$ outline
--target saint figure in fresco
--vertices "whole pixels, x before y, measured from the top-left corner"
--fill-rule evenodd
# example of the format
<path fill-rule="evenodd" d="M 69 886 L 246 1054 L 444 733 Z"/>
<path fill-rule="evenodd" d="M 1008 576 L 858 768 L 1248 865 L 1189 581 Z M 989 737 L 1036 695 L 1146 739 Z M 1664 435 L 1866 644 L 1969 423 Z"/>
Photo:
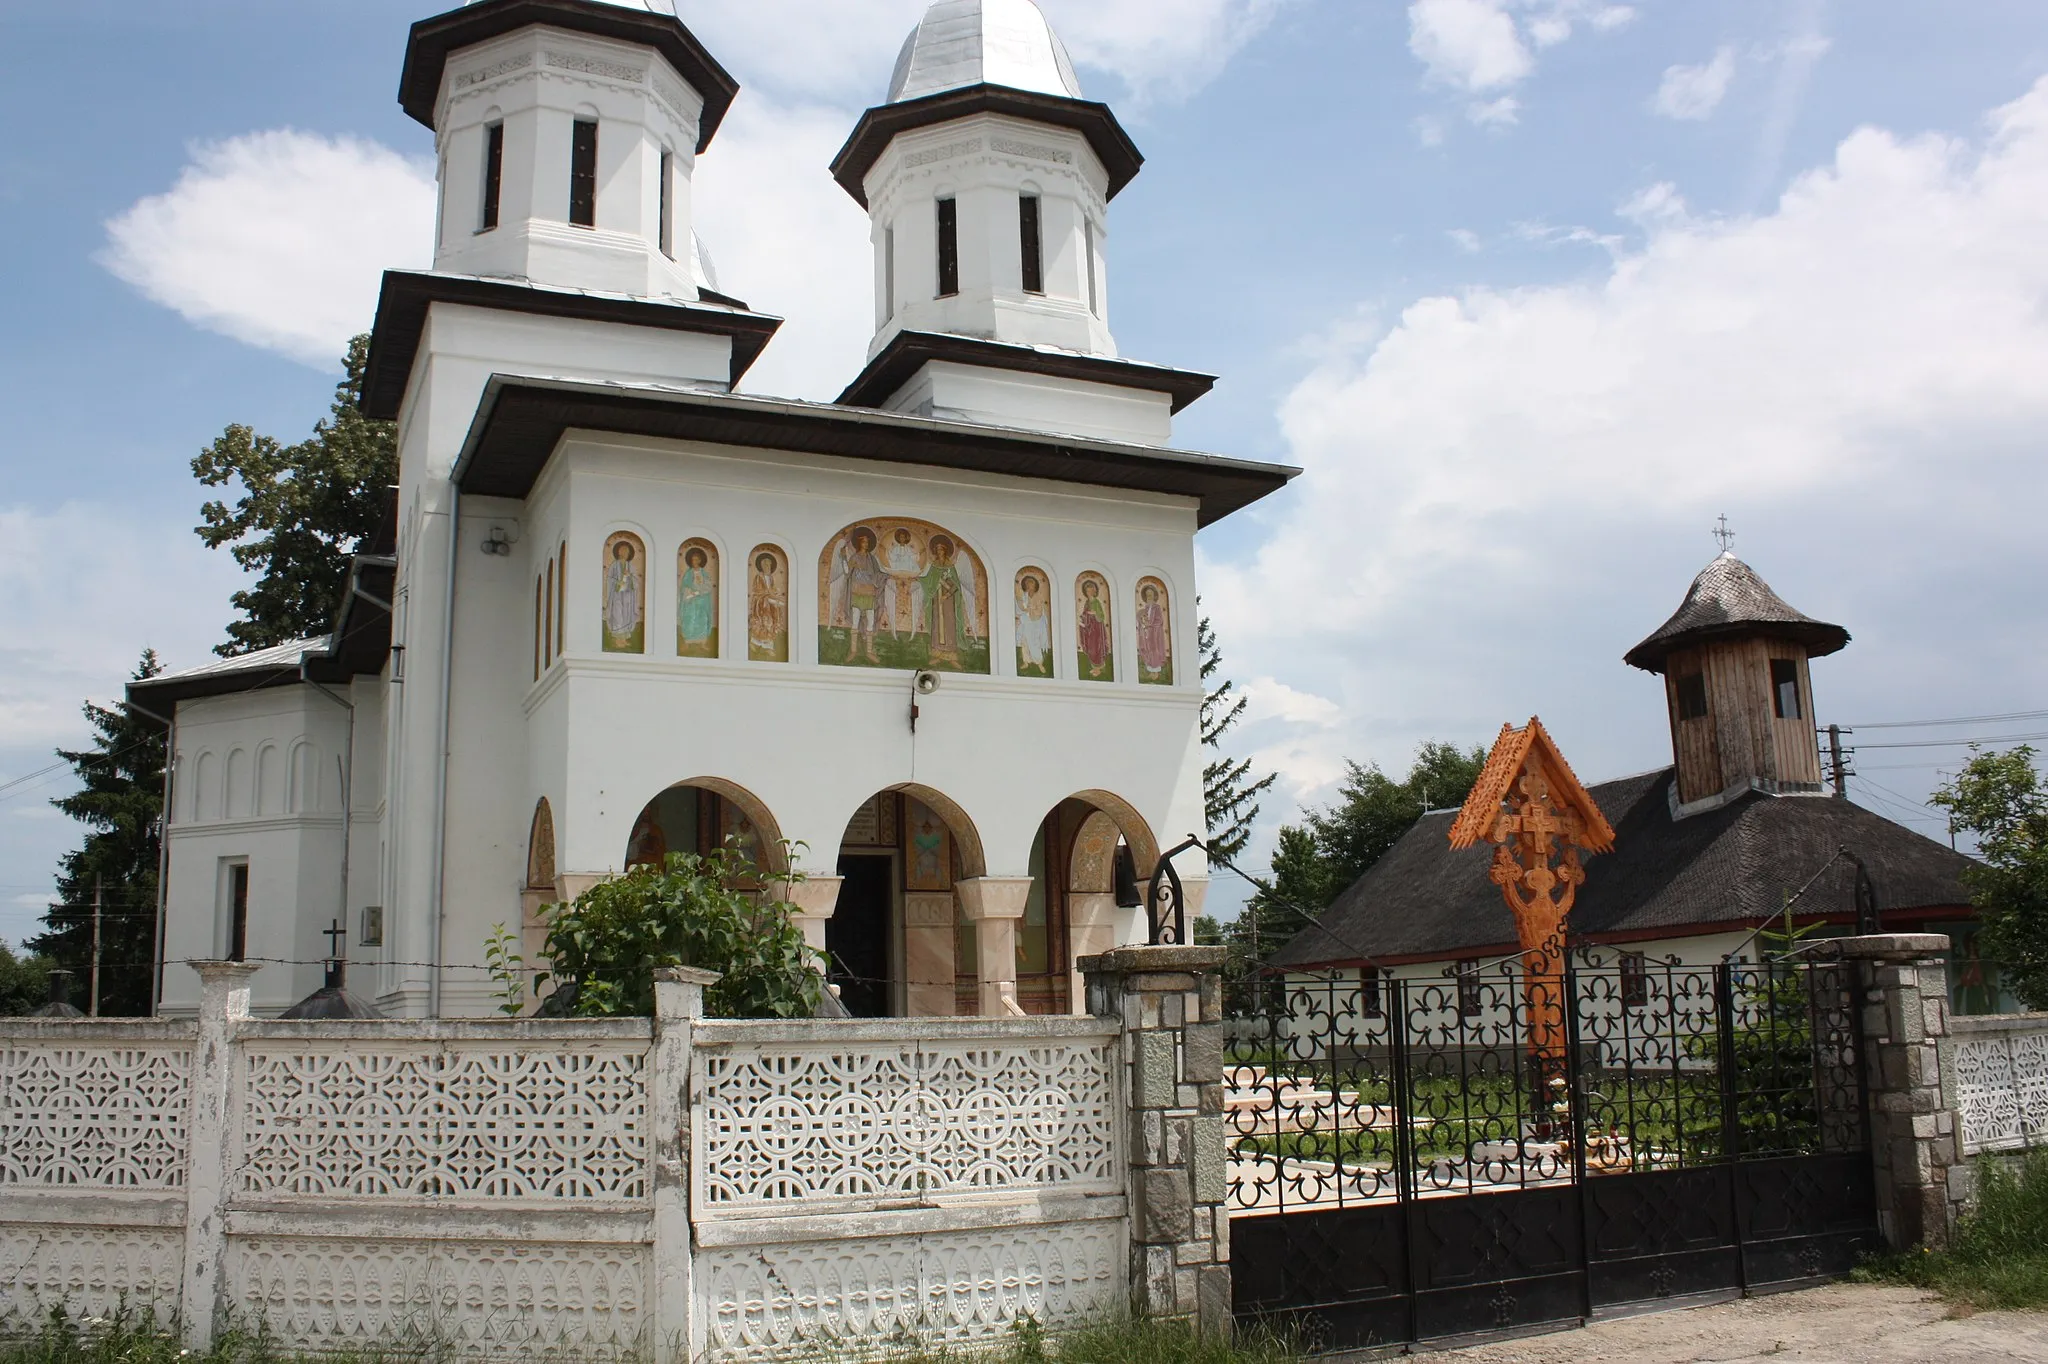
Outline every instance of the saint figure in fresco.
<path fill-rule="evenodd" d="M 1136 627 L 1136 639 L 1140 668 L 1140 681 L 1154 683 L 1170 682 L 1170 638 L 1167 618 L 1159 587 L 1155 582 L 1147 581 L 1141 584 Z"/>
<path fill-rule="evenodd" d="M 1092 575 L 1082 580 L 1082 601 L 1077 620 L 1077 634 L 1079 646 L 1091 678 L 1101 678 L 1111 663 L 1111 639 L 1109 607 L 1102 593 L 1099 580 Z"/>
<path fill-rule="evenodd" d="M 887 555 L 886 570 L 891 578 L 892 598 L 889 617 L 892 633 L 900 640 L 904 632 L 906 614 L 909 621 L 909 632 L 912 636 L 925 632 L 923 602 L 918 583 L 926 568 L 909 529 L 900 527 L 894 531 Z"/>
<path fill-rule="evenodd" d="M 850 537 L 842 536 L 834 547 L 832 565 L 829 578 L 826 625 L 834 627 L 844 627 L 849 624 L 848 609 L 848 558 L 851 552 Z"/>
<path fill-rule="evenodd" d="M 930 888 L 943 885 L 944 869 L 941 865 L 945 841 L 944 830 L 930 814 L 926 813 L 912 832 L 910 843 L 912 863 L 909 876 L 909 884 Z"/>
<path fill-rule="evenodd" d="M 635 637 L 641 626 L 642 581 L 633 544 L 623 539 L 615 543 L 612 550 L 612 560 L 606 571 L 604 624 L 606 633 L 605 648 L 612 651 L 636 652 L 637 648 Z"/>
<path fill-rule="evenodd" d="M 776 581 L 779 560 L 775 554 L 763 551 L 756 556 L 748 593 L 748 633 L 750 658 L 759 661 L 786 661 L 786 648 L 782 638 L 787 627 L 787 607 Z"/>
<path fill-rule="evenodd" d="M 1032 672 L 1042 676 L 1052 676 L 1051 618 L 1043 583 L 1037 575 L 1027 572 L 1020 579 L 1017 598 L 1016 627 L 1019 673 Z"/>
<path fill-rule="evenodd" d="M 679 652 L 691 656 L 715 656 L 713 637 L 716 626 L 716 584 L 709 568 L 709 556 L 703 547 L 691 546 L 685 552 L 683 569 L 678 581 Z"/>
<path fill-rule="evenodd" d="M 864 526 L 855 529 L 849 537 L 850 547 L 847 557 L 847 590 L 851 635 L 849 643 L 849 663 L 862 659 L 879 666 L 881 661 L 875 651 L 875 635 L 882 596 L 887 576 L 875 552 L 877 541 L 873 530 Z"/>
<path fill-rule="evenodd" d="M 928 546 L 931 562 L 923 578 L 925 618 L 929 625 L 929 661 L 934 667 L 943 664 L 959 667 L 959 652 L 970 614 L 964 601 L 961 577 L 955 562 L 956 548 L 949 536 L 937 535 L 931 538 Z"/>
<path fill-rule="evenodd" d="M 657 817 L 655 804 L 650 803 L 640 814 L 629 836 L 626 864 L 628 869 L 639 866 L 659 866 L 664 862 L 667 851 L 666 837 Z"/>

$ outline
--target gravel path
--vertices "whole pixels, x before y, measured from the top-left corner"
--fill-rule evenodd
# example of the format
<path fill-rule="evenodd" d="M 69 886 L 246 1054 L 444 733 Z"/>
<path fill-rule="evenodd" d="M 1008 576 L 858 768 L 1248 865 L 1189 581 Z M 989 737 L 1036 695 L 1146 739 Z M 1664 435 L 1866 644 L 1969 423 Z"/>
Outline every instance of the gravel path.
<path fill-rule="evenodd" d="M 1428 1355 L 1434 1361 L 1486 1364 L 1747 1364 L 1752 1360 L 1786 1364 L 1920 1364 L 1924 1361 L 1989 1364 L 2023 1361 L 2048 1363 L 2048 1313 L 1995 1311 L 1957 1316 L 1938 1298 L 1914 1289 L 1842 1284 L 1679 1311 L 1650 1314 L 1595 1324 L 1584 1329 Z"/>

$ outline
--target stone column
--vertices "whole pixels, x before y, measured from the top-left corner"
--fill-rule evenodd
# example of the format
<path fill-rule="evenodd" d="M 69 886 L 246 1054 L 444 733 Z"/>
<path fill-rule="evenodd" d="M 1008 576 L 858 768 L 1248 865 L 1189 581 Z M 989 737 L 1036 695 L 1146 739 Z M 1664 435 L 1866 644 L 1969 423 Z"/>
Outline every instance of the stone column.
<path fill-rule="evenodd" d="M 224 1284 L 226 1249 L 225 1213 L 230 1191 L 232 1164 L 230 1149 L 238 1128 L 234 1079 L 235 1040 L 241 1025 L 250 1018 L 250 983 L 260 966 L 238 962 L 193 962 L 202 984 L 190 1086 L 186 1225 L 180 1314 L 186 1345 L 195 1352 L 207 1351 L 226 1322 L 229 1305 Z"/>
<path fill-rule="evenodd" d="M 1941 1043 L 1948 1033 L 1948 994 L 1944 961 L 1950 939 L 1940 934 L 1884 934 L 1841 939 L 1826 945 L 1857 970 L 1863 994 L 1862 1037 L 1880 1232 L 1891 1249 L 1945 1245 L 1952 1229 L 1951 1172 L 1961 1164 L 1961 1123 L 1944 1098 L 1940 1062 Z"/>
<path fill-rule="evenodd" d="M 1232 1319 L 1227 1192 L 1227 1152 L 1223 1113 L 1222 947 L 1137 946 L 1121 948 L 1082 960 L 1090 1013 L 1121 1021 L 1130 1125 L 1127 1139 L 1132 1236 L 1130 1268 L 1134 1311 L 1138 1316 L 1188 1321 L 1204 1332 L 1228 1333 Z"/>
<path fill-rule="evenodd" d="M 689 1090 L 694 1022 L 704 1016 L 703 990 L 720 978 L 718 973 L 685 966 L 656 969 L 654 1039 L 646 1074 L 651 1142 L 652 1242 L 653 1364 L 686 1364 L 703 1352 L 703 1324 L 695 1320 L 691 1225 L 689 1199 Z"/>
<path fill-rule="evenodd" d="M 811 876 L 791 886 L 771 883 L 769 893 L 791 905 L 792 917 L 802 930 L 808 945 L 821 952 L 825 950 L 827 926 L 834 913 L 843 878 L 838 876 Z"/>
<path fill-rule="evenodd" d="M 1067 901 L 1070 947 L 1074 963 L 1071 974 L 1070 996 L 1075 1014 L 1087 1014 L 1086 981 L 1079 963 L 1084 959 L 1111 951 L 1117 946 L 1117 909 L 1114 892 L 1070 892 Z"/>
<path fill-rule="evenodd" d="M 1031 877 L 980 877 L 955 883 L 963 915 L 977 926 L 978 1013 L 983 1016 L 1021 1016 L 1023 1011 L 1015 996 L 1017 932 L 1033 882 Z"/>
<path fill-rule="evenodd" d="M 905 1013 L 913 1017 L 954 1016 L 957 1012 L 956 985 L 956 906 L 953 892 L 904 892 Z"/>

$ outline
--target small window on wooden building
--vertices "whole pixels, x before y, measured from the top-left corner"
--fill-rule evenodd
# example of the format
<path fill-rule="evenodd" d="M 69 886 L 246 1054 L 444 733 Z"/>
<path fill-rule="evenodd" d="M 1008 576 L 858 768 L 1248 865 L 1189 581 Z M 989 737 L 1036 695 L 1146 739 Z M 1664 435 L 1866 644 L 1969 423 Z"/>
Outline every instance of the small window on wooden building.
<path fill-rule="evenodd" d="M 1803 718 L 1800 697 L 1798 666 L 1796 661 L 1787 659 L 1770 659 L 1770 669 L 1776 718 L 1797 720 Z"/>
<path fill-rule="evenodd" d="M 1471 1018 L 1479 1016 L 1483 1011 L 1481 983 L 1479 971 L 1479 963 L 1475 960 L 1457 962 L 1456 972 L 1458 1013 L 1461 1018 Z"/>
<path fill-rule="evenodd" d="M 1044 294 L 1040 200 L 1037 195 L 1022 195 L 1019 199 L 1022 287 L 1026 293 Z"/>
<path fill-rule="evenodd" d="M 495 230 L 499 225 L 504 145 L 504 126 L 502 122 L 493 122 L 487 126 L 482 197 L 479 232 Z"/>
<path fill-rule="evenodd" d="M 1676 678 L 1675 687 L 1679 719 L 1684 720 L 1703 718 L 1708 712 L 1706 688 L 1703 674 L 1695 673 Z"/>
<path fill-rule="evenodd" d="M 937 200 L 937 297 L 947 297 L 957 294 L 959 289 L 958 220 L 956 199 L 945 198 Z"/>
<path fill-rule="evenodd" d="M 1649 983 L 1646 955 L 1639 952 L 1621 953 L 1619 987 L 1621 1004 L 1624 1009 L 1635 1010 L 1644 1008 L 1648 1005 Z"/>
<path fill-rule="evenodd" d="M 569 211 L 569 221 L 573 226 L 594 227 L 598 153 L 598 125 L 596 121 L 579 119 L 573 123 Z"/>

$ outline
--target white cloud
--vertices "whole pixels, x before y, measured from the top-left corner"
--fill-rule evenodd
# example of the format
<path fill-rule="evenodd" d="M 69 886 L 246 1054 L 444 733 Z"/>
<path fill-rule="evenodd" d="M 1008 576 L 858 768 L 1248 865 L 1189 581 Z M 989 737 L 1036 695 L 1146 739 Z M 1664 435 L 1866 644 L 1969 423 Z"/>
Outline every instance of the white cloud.
<path fill-rule="evenodd" d="M 196 325 L 322 368 L 334 368 L 350 337 L 369 326 L 383 269 L 425 265 L 431 252 L 434 194 L 431 168 L 369 141 L 282 130 L 253 133 L 195 147 L 172 189 L 139 201 L 107 223 L 108 243 L 98 259 L 114 274 Z"/>
<path fill-rule="evenodd" d="M 1636 17 L 1633 7 L 1596 0 L 1412 0 L 1408 8 L 1410 50 L 1424 65 L 1429 79 L 1468 96 L 1492 96 L 1472 99 L 1465 108 L 1468 119 L 1478 126 L 1509 126 L 1517 121 L 1521 104 L 1508 92 L 1531 75 L 1537 66 L 1534 52 L 1566 41 L 1580 24 L 1600 33 L 1615 31 Z"/>
<path fill-rule="evenodd" d="M 2048 162 L 2048 79 L 1993 115 L 1976 141 L 1859 129 L 1761 215 L 1702 219 L 1671 186 L 1657 186 L 1629 205 L 1643 236 L 1593 279 L 1417 299 L 1380 339 L 1327 351 L 1281 407 L 1290 460 L 1308 471 L 1272 510 L 1266 541 L 1244 561 L 1203 563 L 1203 598 L 1234 657 L 1287 661 L 1273 672 L 1287 688 L 1343 701 L 1342 726 L 1275 716 L 1248 726 L 1242 747 L 1298 784 L 1328 777 L 1338 754 L 1394 765 L 1423 738 L 1484 742 L 1503 721 L 1540 713 L 1589 781 L 1670 760 L 1660 692 L 1618 656 L 1667 616 L 1714 547 L 1706 533 L 1723 510 L 1742 534 L 1736 548 L 1796 606 L 1851 628 L 1852 649 L 1815 668 L 1821 720 L 2020 709 L 2028 681 L 2048 674 L 2037 585 L 2048 573 L 2041 434 L 2048 424 Z"/>
<path fill-rule="evenodd" d="M 1270 676 L 1254 678 L 1239 689 L 1249 703 L 1245 719 L 1254 722 L 1267 719 L 1277 719 L 1295 724 L 1326 728 L 1336 725 L 1342 719 L 1343 709 L 1337 702 L 1293 687 Z"/>
<path fill-rule="evenodd" d="M 1665 69 L 1653 103 L 1653 110 L 1662 116 L 1678 120 L 1703 120 L 1711 116 L 1724 99 L 1736 72 L 1736 55 L 1733 47 L 1723 45 L 1708 62 L 1692 66 L 1674 65 Z"/>
<path fill-rule="evenodd" d="M 1446 234 L 1461 251 L 1470 254 L 1480 252 L 1483 248 L 1483 242 L 1479 235 L 1470 229 L 1462 228 L 1448 229 Z"/>

